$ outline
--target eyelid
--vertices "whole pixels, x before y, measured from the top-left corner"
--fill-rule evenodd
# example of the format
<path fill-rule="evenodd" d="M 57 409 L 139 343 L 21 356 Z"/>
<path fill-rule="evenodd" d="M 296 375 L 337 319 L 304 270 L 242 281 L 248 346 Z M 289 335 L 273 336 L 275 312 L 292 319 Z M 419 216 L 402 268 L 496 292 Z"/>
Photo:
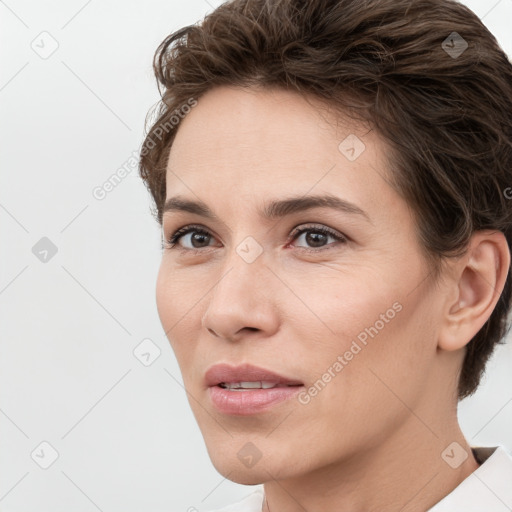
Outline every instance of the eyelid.
<path fill-rule="evenodd" d="M 298 234 L 302 234 L 302 232 L 307 231 L 312 231 L 317 230 L 321 232 L 326 232 L 336 238 L 348 240 L 348 237 L 342 233 L 334 229 L 322 224 L 308 223 L 302 223 L 291 230 L 290 236 L 293 237 Z"/>
<path fill-rule="evenodd" d="M 197 224 L 189 224 L 175 230 L 169 237 L 164 237 L 169 248 L 173 248 L 179 245 L 179 241 L 185 236 L 191 232 L 199 232 L 204 234 L 209 235 L 215 238 L 215 235 L 207 228 L 201 225 Z M 207 246 L 204 248 L 194 248 L 190 249 L 186 248 L 181 248 L 182 250 L 191 252 L 198 251 L 203 251 L 212 246 Z"/>
<path fill-rule="evenodd" d="M 312 253 L 319 253 L 333 249 L 332 245 L 343 244 L 349 242 L 349 237 L 340 232 L 322 224 L 315 224 L 307 223 L 305 224 L 300 224 L 299 227 L 294 228 L 290 234 L 291 242 L 295 241 L 300 236 L 305 232 L 311 231 L 314 232 L 320 232 L 329 236 L 330 236 L 336 240 L 337 244 L 331 243 L 317 248 L 311 247 L 296 246 L 301 251 Z"/>

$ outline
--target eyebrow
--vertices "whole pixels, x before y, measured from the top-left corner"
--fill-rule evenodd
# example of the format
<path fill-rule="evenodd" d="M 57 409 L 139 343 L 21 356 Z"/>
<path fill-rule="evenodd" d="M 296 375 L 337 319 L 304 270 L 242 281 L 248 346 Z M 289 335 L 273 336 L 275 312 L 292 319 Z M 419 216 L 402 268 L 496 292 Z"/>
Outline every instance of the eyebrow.
<path fill-rule="evenodd" d="M 261 217 L 271 219 L 279 218 L 302 211 L 317 208 L 329 208 L 345 213 L 358 215 L 363 217 L 371 223 L 371 219 L 366 212 L 353 203 L 332 195 L 318 195 L 314 196 L 301 196 L 272 201 L 266 204 L 263 209 L 257 212 Z M 220 221 L 220 219 L 210 210 L 206 204 L 201 201 L 193 201 L 185 199 L 179 195 L 166 200 L 162 213 L 170 211 L 183 211 L 199 215 L 214 221 Z"/>

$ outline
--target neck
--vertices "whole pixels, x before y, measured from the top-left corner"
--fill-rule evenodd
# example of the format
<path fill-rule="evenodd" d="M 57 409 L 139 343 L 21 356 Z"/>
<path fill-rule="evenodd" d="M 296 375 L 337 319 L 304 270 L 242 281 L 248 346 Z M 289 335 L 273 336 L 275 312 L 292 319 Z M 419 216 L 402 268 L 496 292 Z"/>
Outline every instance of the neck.
<path fill-rule="evenodd" d="M 271 480 L 264 484 L 265 498 L 262 512 L 296 512 L 328 510 L 343 512 L 413 512 L 426 511 L 448 494 L 478 467 L 471 450 L 460 429 L 455 415 L 437 422 L 437 428 L 428 427 L 431 423 L 422 422 L 419 415 L 412 415 L 394 434 L 378 444 L 327 466 L 315 469 L 309 473 L 288 478 Z M 456 468 L 461 459 L 461 448 L 455 446 L 453 450 L 446 450 L 455 440 L 469 456 Z"/>

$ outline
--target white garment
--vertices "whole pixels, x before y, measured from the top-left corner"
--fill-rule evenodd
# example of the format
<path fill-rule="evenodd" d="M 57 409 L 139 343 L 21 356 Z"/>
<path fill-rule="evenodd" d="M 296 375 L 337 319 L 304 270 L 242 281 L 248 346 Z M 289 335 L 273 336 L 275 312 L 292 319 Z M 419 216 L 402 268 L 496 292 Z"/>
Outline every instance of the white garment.
<path fill-rule="evenodd" d="M 478 468 L 457 486 L 454 490 L 426 512 L 510 512 L 512 508 L 512 457 L 502 445 L 497 447 L 473 447 L 472 449 L 477 459 L 481 464 Z M 262 484 L 257 489 L 243 499 L 224 508 L 208 511 L 211 512 L 261 512 L 264 501 L 264 490 Z"/>

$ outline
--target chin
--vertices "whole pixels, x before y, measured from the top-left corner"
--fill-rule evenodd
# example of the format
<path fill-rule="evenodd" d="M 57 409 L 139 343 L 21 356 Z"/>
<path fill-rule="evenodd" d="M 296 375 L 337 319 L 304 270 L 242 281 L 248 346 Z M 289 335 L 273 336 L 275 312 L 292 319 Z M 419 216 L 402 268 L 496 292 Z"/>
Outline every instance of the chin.
<path fill-rule="evenodd" d="M 224 477 L 236 483 L 244 485 L 256 485 L 264 483 L 274 479 L 282 479 L 290 477 L 297 474 L 298 467 L 293 463 L 290 464 L 290 458 L 285 456 L 281 457 L 274 452 L 272 456 L 266 457 L 263 453 L 259 459 L 255 462 L 249 459 L 244 461 L 244 455 L 250 454 L 253 449 L 248 442 L 242 450 L 235 450 L 233 444 L 224 447 L 225 449 L 214 448 L 208 451 L 211 462 L 217 471 Z M 300 468 L 301 471 L 305 468 Z"/>
<path fill-rule="evenodd" d="M 221 473 L 224 477 L 238 484 L 245 485 L 255 485 L 262 484 L 270 479 L 269 474 L 264 471 L 260 471 L 256 472 L 250 469 L 244 470 L 236 470 L 231 473 L 227 474 Z"/>
<path fill-rule="evenodd" d="M 236 456 L 227 458 L 225 454 L 221 454 L 217 457 L 210 457 L 212 464 L 220 475 L 236 483 L 244 485 L 257 485 L 269 480 L 272 473 L 272 471 L 266 472 L 266 467 L 261 459 L 254 467 L 246 467 L 240 462 Z"/>

